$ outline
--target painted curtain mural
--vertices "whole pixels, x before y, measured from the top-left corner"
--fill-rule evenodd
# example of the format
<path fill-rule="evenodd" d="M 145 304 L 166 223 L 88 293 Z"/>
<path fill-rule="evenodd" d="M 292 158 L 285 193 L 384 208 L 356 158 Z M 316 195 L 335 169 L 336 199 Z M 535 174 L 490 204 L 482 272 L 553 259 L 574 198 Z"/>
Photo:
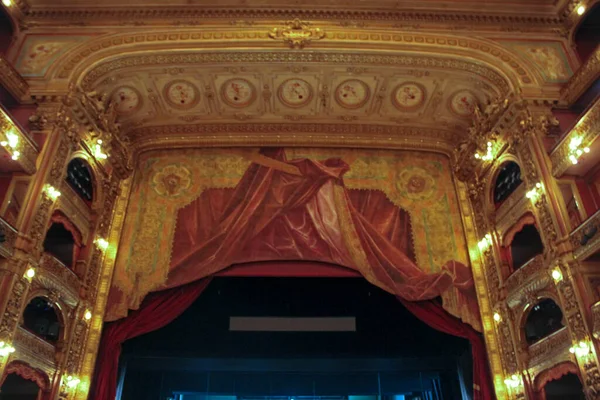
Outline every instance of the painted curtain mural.
<path fill-rule="evenodd" d="M 235 263 L 270 260 L 308 260 L 334 263 L 357 270 L 371 283 L 411 301 L 442 297 L 445 309 L 480 330 L 479 314 L 456 195 L 448 160 L 445 156 L 423 152 L 338 149 L 217 149 L 169 150 L 144 153 L 140 157 L 124 224 L 108 305 L 106 319 L 115 320 L 127 315 L 128 309 L 137 309 L 147 293 L 187 283 L 215 273 Z"/>

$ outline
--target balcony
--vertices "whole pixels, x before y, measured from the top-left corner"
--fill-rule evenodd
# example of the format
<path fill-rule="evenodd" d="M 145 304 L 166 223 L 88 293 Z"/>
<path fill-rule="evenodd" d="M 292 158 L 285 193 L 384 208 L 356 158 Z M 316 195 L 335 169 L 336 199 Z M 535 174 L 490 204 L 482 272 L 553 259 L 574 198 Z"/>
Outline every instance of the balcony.
<path fill-rule="evenodd" d="M 518 221 L 520 217 L 526 213 L 530 205 L 530 201 L 526 196 L 527 189 L 526 185 L 523 183 L 517 187 L 500 206 L 496 211 L 496 230 L 502 237 L 506 232 L 506 231 Z"/>
<path fill-rule="evenodd" d="M 600 249 L 600 234 L 597 233 L 600 229 L 600 210 L 599 210 L 585 221 L 569 235 L 569 239 L 573 248 L 574 256 L 577 259 L 583 260 L 595 253 Z"/>
<path fill-rule="evenodd" d="M 7 172 L 23 172 L 32 176 L 36 171 L 36 161 L 39 154 L 39 149 L 35 143 L 21 126 L 11 118 L 8 112 L 2 107 L 0 107 L 0 141 L 4 143 L 0 147 L 0 152 L 6 153 L 0 159 L 0 171 Z"/>
<path fill-rule="evenodd" d="M 599 45 L 584 64 L 578 69 L 561 91 L 561 100 L 570 105 L 574 103 L 600 76 L 600 45 Z"/>
<path fill-rule="evenodd" d="M 512 307 L 517 304 L 520 304 L 522 295 L 522 290 L 525 286 L 534 285 L 538 290 L 546 286 L 550 283 L 550 276 L 547 272 L 547 267 L 544 261 L 544 254 L 539 254 L 530 260 L 520 268 L 513 272 L 505 281 L 504 286 L 507 291 L 507 297 L 509 305 Z"/>
<path fill-rule="evenodd" d="M 79 292 L 81 285 L 81 281 L 77 275 L 70 269 L 50 254 L 45 252 L 41 258 L 38 278 L 46 288 L 56 290 L 61 293 L 61 297 L 70 307 L 75 307 L 79 300 Z"/>
<path fill-rule="evenodd" d="M 7 258 L 11 257 L 13 255 L 15 242 L 19 233 L 7 222 L 4 219 L 0 218 L 0 256 Z M 3 240 L 1 239 L 3 235 Z"/>
<path fill-rule="evenodd" d="M 552 359 L 570 357 L 569 348 L 571 345 L 570 335 L 567 328 L 564 327 L 530 346 L 528 350 L 529 356 L 529 368 L 534 368 L 543 364 L 547 364 Z"/>
<path fill-rule="evenodd" d="M 22 327 L 18 327 L 13 344 L 16 350 L 15 354 L 18 359 L 27 362 L 35 368 L 39 368 L 46 372 L 51 377 L 56 368 L 56 350 L 55 346 L 45 341 Z"/>

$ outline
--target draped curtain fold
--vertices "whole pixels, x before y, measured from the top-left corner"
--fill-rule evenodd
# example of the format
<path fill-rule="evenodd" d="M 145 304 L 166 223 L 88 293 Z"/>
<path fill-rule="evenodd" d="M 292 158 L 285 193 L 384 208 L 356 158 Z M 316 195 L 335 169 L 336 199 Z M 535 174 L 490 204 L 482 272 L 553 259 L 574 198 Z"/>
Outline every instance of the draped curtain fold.
<path fill-rule="evenodd" d="M 415 316 L 432 328 L 447 334 L 467 339 L 471 345 L 473 364 L 473 400 L 493 400 L 495 397 L 485 345 L 483 337 L 471 327 L 449 314 L 443 309 L 442 305 L 434 300 L 415 302 L 410 302 L 398 297 L 396 298 Z"/>
<path fill-rule="evenodd" d="M 449 290 L 457 292 L 452 302 L 444 305 L 448 311 L 480 330 L 479 312 L 470 267 L 451 259 L 432 273 L 428 273 L 415 264 L 408 214 L 390 202 L 383 193 L 376 191 L 350 191 L 344 185 L 343 176 L 350 168 L 343 160 L 335 158 L 319 161 L 307 159 L 287 160 L 283 149 L 264 149 L 259 159 L 250 165 L 235 189 L 211 189 L 203 191 L 198 198 L 179 210 L 173 240 L 168 278 L 163 282 L 147 282 L 140 273 L 130 293 L 112 285 L 108 306 L 107 320 L 114 320 L 127 315 L 127 308 L 135 309 L 148 292 L 179 286 L 213 274 L 233 264 L 273 260 L 301 260 L 333 263 L 359 271 L 370 282 L 410 302 L 434 298 Z"/>
<path fill-rule="evenodd" d="M 118 365 L 121 352 L 121 346 L 124 341 L 161 328 L 173 321 L 187 309 L 199 296 L 209 284 L 210 277 L 197 282 L 163 291 L 153 293 L 146 298 L 139 309 L 131 312 L 127 318 L 105 324 L 97 358 L 94 378 L 89 392 L 91 400 L 102 400 L 115 399 L 117 384 Z"/>

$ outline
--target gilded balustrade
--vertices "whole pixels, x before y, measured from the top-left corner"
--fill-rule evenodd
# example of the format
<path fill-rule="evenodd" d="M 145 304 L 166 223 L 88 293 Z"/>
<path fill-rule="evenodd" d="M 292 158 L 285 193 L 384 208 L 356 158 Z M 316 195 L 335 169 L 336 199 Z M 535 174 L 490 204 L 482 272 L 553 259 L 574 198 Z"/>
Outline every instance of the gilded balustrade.
<path fill-rule="evenodd" d="M 18 231 L 2 218 L 0 218 L 0 234 L 4 236 L 4 240 L 0 242 L 0 256 L 7 258 L 10 258 L 14 253 L 14 248 L 16 240 L 18 236 Z"/>

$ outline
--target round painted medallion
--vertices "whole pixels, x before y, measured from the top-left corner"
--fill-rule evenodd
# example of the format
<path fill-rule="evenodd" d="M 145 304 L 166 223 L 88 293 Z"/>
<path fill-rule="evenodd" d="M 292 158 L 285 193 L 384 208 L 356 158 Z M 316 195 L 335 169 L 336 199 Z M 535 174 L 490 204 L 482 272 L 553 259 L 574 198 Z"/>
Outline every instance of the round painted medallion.
<path fill-rule="evenodd" d="M 176 108 L 185 109 L 191 108 L 199 102 L 200 98 L 199 92 L 195 85 L 185 80 L 176 80 L 167 84 L 164 89 L 164 96 L 168 104 Z"/>
<path fill-rule="evenodd" d="M 424 86 L 418 83 L 412 82 L 405 82 L 396 87 L 392 94 L 392 101 L 395 107 L 402 111 L 413 111 L 419 109 L 424 104 L 426 97 L 426 90 Z"/>
<path fill-rule="evenodd" d="M 140 94 L 137 90 L 132 87 L 128 86 L 123 86 L 116 89 L 113 93 L 111 97 L 112 101 L 115 102 L 115 108 L 117 113 L 122 115 L 134 113 L 140 108 L 142 103 L 142 99 Z"/>
<path fill-rule="evenodd" d="M 370 95 L 370 90 L 367 84 L 362 81 L 354 79 L 343 81 L 338 87 L 335 92 L 335 98 L 338 104 L 343 107 L 349 109 L 358 109 L 365 105 L 369 99 Z"/>
<path fill-rule="evenodd" d="M 475 94 L 468 90 L 461 90 L 450 96 L 449 101 L 449 107 L 452 112 L 457 115 L 463 117 L 467 117 L 473 114 L 475 108 L 479 102 Z"/>
<path fill-rule="evenodd" d="M 313 90 L 310 84 L 305 80 L 293 78 L 285 81 L 279 86 L 278 92 L 278 96 L 281 102 L 285 105 L 292 108 L 297 108 L 305 106 L 312 100 L 313 94 Z"/>
<path fill-rule="evenodd" d="M 226 104 L 232 107 L 239 108 L 247 107 L 255 101 L 256 97 L 256 91 L 253 85 L 247 79 L 235 78 L 225 81 L 221 88 L 221 95 Z"/>

